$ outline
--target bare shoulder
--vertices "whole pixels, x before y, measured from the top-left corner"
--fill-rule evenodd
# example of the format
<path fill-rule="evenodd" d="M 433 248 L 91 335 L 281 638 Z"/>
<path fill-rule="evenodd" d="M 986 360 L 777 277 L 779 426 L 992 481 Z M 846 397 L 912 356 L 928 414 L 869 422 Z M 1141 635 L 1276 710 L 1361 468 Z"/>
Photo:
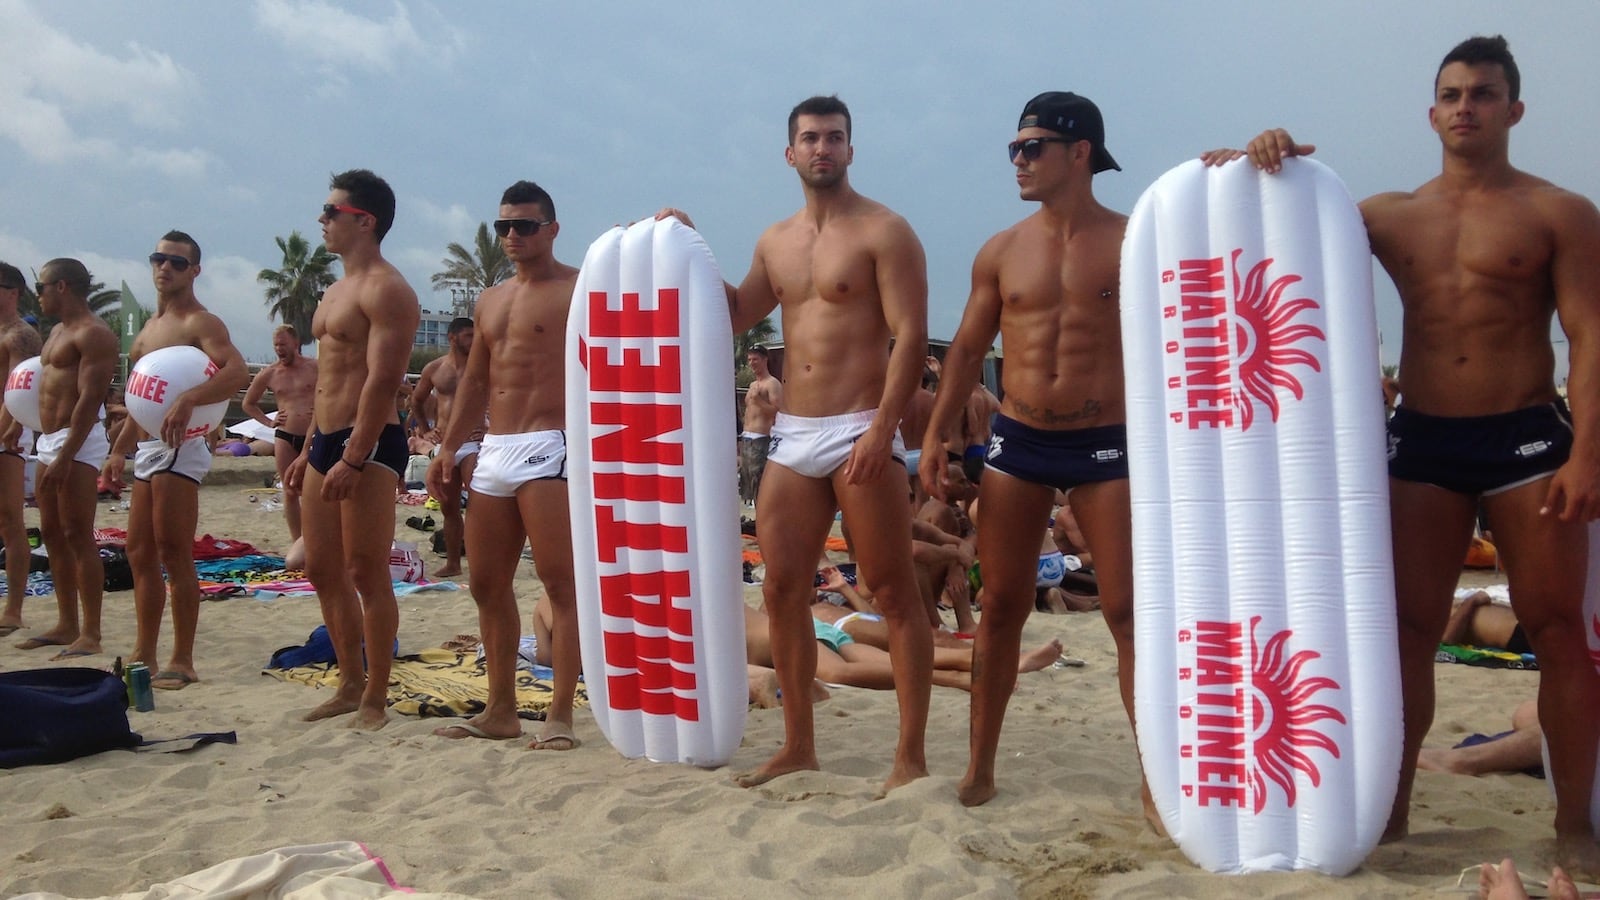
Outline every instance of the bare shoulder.
<path fill-rule="evenodd" d="M 857 213 L 864 229 L 868 235 L 881 240 L 890 246 L 899 245 L 909 242 L 921 245 L 913 228 L 905 218 L 883 204 L 863 197 L 862 204 Z"/>
<path fill-rule="evenodd" d="M 1596 228 L 1600 226 L 1600 211 L 1590 199 L 1579 193 L 1562 188 L 1543 179 L 1530 176 L 1526 194 L 1547 219 L 1550 225 L 1558 229 L 1583 229 L 1593 234 Z"/>
<path fill-rule="evenodd" d="M 1418 198 L 1418 192 L 1390 191 L 1372 195 L 1358 204 L 1360 210 L 1370 225 L 1375 219 L 1397 214 L 1403 211 L 1407 204 Z"/>
<path fill-rule="evenodd" d="M 441 356 L 425 364 L 420 373 L 418 383 L 425 379 L 432 380 L 437 372 L 441 369 L 449 358 L 448 356 Z"/>

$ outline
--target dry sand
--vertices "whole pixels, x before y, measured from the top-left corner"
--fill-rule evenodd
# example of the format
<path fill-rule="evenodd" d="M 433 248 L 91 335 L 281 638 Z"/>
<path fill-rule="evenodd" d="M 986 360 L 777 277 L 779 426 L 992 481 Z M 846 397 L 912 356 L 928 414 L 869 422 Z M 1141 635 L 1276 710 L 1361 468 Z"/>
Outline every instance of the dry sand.
<path fill-rule="evenodd" d="M 1150 833 L 1139 813 L 1137 755 L 1117 693 L 1112 644 L 1098 614 L 1032 617 L 1025 635 L 1030 644 L 1056 637 L 1087 666 L 1022 675 L 1005 723 L 996 800 L 970 811 L 955 803 L 954 788 L 966 762 L 967 694 L 936 688 L 928 737 L 932 777 L 875 800 L 894 742 L 896 715 L 892 693 L 840 688 L 817 711 L 822 772 L 793 775 L 749 791 L 732 785 L 729 774 L 759 765 L 782 740 L 781 711 L 752 709 L 745 739 L 730 767 L 713 771 L 623 759 L 609 747 L 585 710 L 578 717 L 582 749 L 567 753 L 528 752 L 523 744 L 434 738 L 439 721 L 397 717 L 380 733 L 353 732 L 337 720 L 305 724 L 299 715 L 325 698 L 315 689 L 260 674 L 273 649 L 300 643 L 321 620 L 314 597 L 275 600 L 233 599 L 203 604 L 197 653 L 202 682 L 178 693 L 157 692 L 155 712 L 129 714 L 135 730 L 152 739 L 236 729 L 239 743 L 182 754 L 106 753 L 68 763 L 0 772 L 0 896 L 37 889 L 84 897 L 138 889 L 232 858 L 289 845 L 356 839 L 383 857 L 401 884 L 480 897 L 970 897 L 1395 897 L 1431 894 L 1468 865 L 1509 855 L 1533 873 L 1548 852 L 1552 803 L 1546 784 L 1523 776 L 1460 777 L 1420 773 L 1409 840 L 1380 848 L 1349 878 L 1286 873 L 1237 879 L 1200 872 L 1168 841 Z M 1503 730 L 1513 707 L 1536 691 L 1533 673 L 1438 666 L 1439 710 L 1429 746 L 1450 745 L 1467 732 Z M 201 530 L 281 552 L 287 543 L 282 516 L 248 500 L 271 460 L 222 460 L 201 495 Z M 401 598 L 401 648 L 409 653 L 477 629 L 474 604 L 465 590 Z M 131 591 L 105 597 L 105 656 L 87 661 L 103 667 L 130 648 L 134 629 Z M 27 630 L 0 644 L 0 670 L 65 664 L 11 647 Z M 53 598 L 29 599 L 24 614 L 33 631 L 53 622 Z M 518 588 L 525 624 L 539 587 L 525 564 Z M 102 502 L 100 524 L 122 527 L 127 513 Z M 401 524 L 400 537 L 425 538 Z"/>

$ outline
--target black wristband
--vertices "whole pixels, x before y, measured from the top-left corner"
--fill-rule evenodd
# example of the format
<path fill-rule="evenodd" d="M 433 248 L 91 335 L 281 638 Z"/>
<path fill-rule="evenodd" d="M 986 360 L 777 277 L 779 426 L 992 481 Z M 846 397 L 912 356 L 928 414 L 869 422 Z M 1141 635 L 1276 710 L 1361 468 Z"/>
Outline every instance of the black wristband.
<path fill-rule="evenodd" d="M 359 472 L 364 470 L 364 462 L 360 465 L 353 464 L 343 457 L 340 457 L 339 462 Z"/>

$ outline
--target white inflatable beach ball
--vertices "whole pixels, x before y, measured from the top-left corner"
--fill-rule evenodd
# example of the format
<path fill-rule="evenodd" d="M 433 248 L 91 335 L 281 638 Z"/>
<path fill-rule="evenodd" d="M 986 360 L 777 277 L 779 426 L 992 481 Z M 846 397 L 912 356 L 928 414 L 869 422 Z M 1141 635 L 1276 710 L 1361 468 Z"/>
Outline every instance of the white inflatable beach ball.
<path fill-rule="evenodd" d="M 42 370 L 42 357 L 34 356 L 18 364 L 7 376 L 5 385 L 4 402 L 13 417 L 25 426 L 37 432 L 41 430 L 39 387 Z"/>
<path fill-rule="evenodd" d="M 125 402 L 131 416 L 151 437 L 159 437 L 162 423 L 173 401 L 187 391 L 211 378 L 219 367 L 200 349 L 187 345 L 157 349 L 144 355 L 129 374 L 125 392 Z M 226 412 L 228 400 L 194 408 L 184 439 L 204 435 L 219 424 Z"/>

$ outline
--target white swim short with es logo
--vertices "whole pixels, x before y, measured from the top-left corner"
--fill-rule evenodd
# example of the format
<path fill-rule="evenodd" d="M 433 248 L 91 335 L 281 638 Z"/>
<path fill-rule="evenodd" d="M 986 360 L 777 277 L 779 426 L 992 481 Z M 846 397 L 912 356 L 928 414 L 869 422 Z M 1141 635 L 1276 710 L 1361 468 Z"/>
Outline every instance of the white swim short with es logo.
<path fill-rule="evenodd" d="M 566 479 L 566 438 L 563 430 L 554 429 L 520 434 L 488 434 L 484 436 L 470 487 L 474 492 L 497 497 L 514 497 L 519 487 L 528 482 L 537 480 Z"/>
<path fill-rule="evenodd" d="M 876 414 L 875 408 L 835 416 L 821 417 L 800 417 L 778 412 L 772 431 L 772 442 L 768 452 L 768 461 L 782 465 L 804 476 L 812 478 L 826 478 L 847 461 L 856 442 L 872 424 Z M 900 434 L 896 428 L 891 451 L 892 458 L 903 466 L 906 462 L 906 451 Z"/>

